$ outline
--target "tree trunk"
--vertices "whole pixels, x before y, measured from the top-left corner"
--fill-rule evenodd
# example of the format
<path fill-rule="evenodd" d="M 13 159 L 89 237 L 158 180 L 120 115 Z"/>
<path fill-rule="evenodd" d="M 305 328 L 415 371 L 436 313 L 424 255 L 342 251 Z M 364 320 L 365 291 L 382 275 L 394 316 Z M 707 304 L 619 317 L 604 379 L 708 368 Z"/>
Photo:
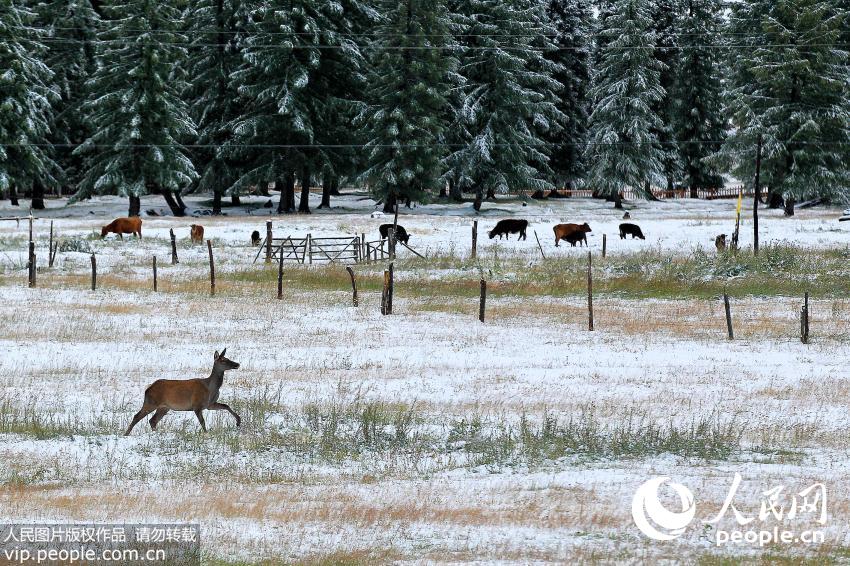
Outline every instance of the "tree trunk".
<path fill-rule="evenodd" d="M 222 196 L 220 192 L 214 190 L 213 199 L 213 204 L 212 215 L 222 215 Z"/>
<path fill-rule="evenodd" d="M 298 212 L 310 214 L 311 212 L 309 205 L 310 183 L 311 171 L 309 166 L 305 165 L 302 170 L 301 189 Z"/>
<path fill-rule="evenodd" d="M 784 200 L 781 195 L 775 192 L 769 188 L 767 198 L 767 204 L 769 209 L 775 209 L 784 207 Z"/>
<path fill-rule="evenodd" d="M 179 205 L 175 199 L 173 193 L 169 190 L 162 190 L 161 192 L 173 215 L 177 217 L 181 217 L 185 216 L 185 212 Z"/>
<path fill-rule="evenodd" d="M 15 185 L 14 184 L 10 186 L 10 191 L 9 195 L 10 203 L 13 206 L 19 206 L 17 191 L 17 189 Z"/>
<path fill-rule="evenodd" d="M 447 198 L 447 190 L 446 185 L 444 182 L 441 186 L 438 198 L 443 199 Z"/>
<path fill-rule="evenodd" d="M 281 181 L 280 199 L 277 211 L 280 214 L 294 212 L 294 186 L 295 184 L 294 173 L 290 171 L 286 173 Z"/>
<path fill-rule="evenodd" d="M 269 197 L 270 197 L 268 185 L 268 183 L 264 184 L 260 184 L 257 189 L 258 192 L 260 196 Z"/>
<path fill-rule="evenodd" d="M 333 183 L 333 178 L 329 175 L 324 175 L 322 182 L 322 197 L 320 205 L 319 204 L 318 209 L 326 208 L 330 208 L 330 199 Z"/>
<path fill-rule="evenodd" d="M 390 193 L 385 197 L 384 202 L 383 213 L 394 213 L 397 200 L 394 193 Z"/>
<path fill-rule="evenodd" d="M 234 206 L 241 206 L 241 203 L 240 196 L 235 194 L 231 196 L 231 205 Z"/>
<path fill-rule="evenodd" d="M 35 210 L 41 210 L 45 209 L 44 198 L 44 187 L 40 181 L 36 180 L 33 185 L 31 201 L 31 208 Z"/>
<path fill-rule="evenodd" d="M 463 198 L 462 191 L 459 184 L 454 178 L 450 178 L 449 183 L 449 198 L 456 202 L 462 202 Z"/>
<path fill-rule="evenodd" d="M 332 183 L 330 193 L 331 196 L 340 196 L 339 187 L 339 177 L 335 175 L 332 178 Z"/>
<path fill-rule="evenodd" d="M 784 206 L 784 214 L 789 217 L 794 216 L 795 212 L 795 202 L 796 202 L 794 198 L 789 197 L 785 199 Z"/>
<path fill-rule="evenodd" d="M 620 193 L 618 189 L 613 196 L 614 208 L 617 209 L 623 209 L 621 193 Z"/>
<path fill-rule="evenodd" d="M 690 187 L 690 198 L 695 199 L 699 198 L 698 197 L 698 188 L 696 184 L 697 183 L 692 183 Z"/>
<path fill-rule="evenodd" d="M 178 192 L 177 191 L 174 195 L 178 205 L 185 215 L 186 208 L 187 208 L 185 204 L 182 199 L 182 195 Z"/>
<path fill-rule="evenodd" d="M 131 195 L 129 197 L 129 202 L 128 217 L 140 216 L 140 197 Z"/>
<path fill-rule="evenodd" d="M 494 200 L 496 199 L 495 192 L 494 188 L 491 187 L 487 189 L 486 196 L 486 200 Z"/>
<path fill-rule="evenodd" d="M 474 199 L 473 207 L 476 212 L 480 211 L 482 204 L 482 193 L 480 189 L 479 188 L 476 192 L 475 201 Z"/>

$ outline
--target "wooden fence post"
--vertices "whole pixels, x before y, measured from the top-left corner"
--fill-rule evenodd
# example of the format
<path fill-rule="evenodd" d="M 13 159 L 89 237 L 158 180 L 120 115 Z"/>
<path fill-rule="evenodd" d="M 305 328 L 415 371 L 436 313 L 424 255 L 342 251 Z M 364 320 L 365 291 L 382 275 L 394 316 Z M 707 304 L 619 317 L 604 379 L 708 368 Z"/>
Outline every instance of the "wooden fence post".
<path fill-rule="evenodd" d="M 283 300 L 283 260 L 284 256 L 283 249 L 283 242 L 280 247 L 279 255 L 278 276 L 278 283 L 277 296 L 278 300 Z"/>
<path fill-rule="evenodd" d="M 210 295 L 215 297 L 215 273 L 214 260 L 211 240 L 207 240 L 208 251 L 209 255 L 210 271 Z"/>
<path fill-rule="evenodd" d="M 486 281 L 482 278 L 480 281 L 480 291 L 479 314 L 479 319 L 482 324 L 485 320 L 486 297 L 487 293 L 486 286 Z"/>
<path fill-rule="evenodd" d="M 157 260 L 156 256 L 153 256 L 152 262 L 153 274 L 153 291 L 156 292 L 158 291 L 157 264 Z"/>
<path fill-rule="evenodd" d="M 33 241 L 29 241 L 28 248 L 27 275 L 28 273 L 28 287 L 31 288 L 35 287 L 35 244 Z"/>
<path fill-rule="evenodd" d="M 478 220 L 474 220 L 472 230 L 472 236 L 471 259 L 477 259 L 477 247 L 478 225 Z"/>
<path fill-rule="evenodd" d="M 359 305 L 357 289 L 355 275 L 353 270 L 349 265 L 346 268 L 350 276 L 352 286 L 353 298 L 353 306 L 358 307 Z"/>
<path fill-rule="evenodd" d="M 540 252 L 543 259 L 546 259 L 543 250 L 542 246 L 539 240 L 539 238 L 535 229 L 534 233 L 537 243 Z"/>
<path fill-rule="evenodd" d="M 733 340 L 734 338 L 733 327 L 732 323 L 731 310 L 728 294 L 724 293 L 724 305 L 727 327 L 728 340 Z"/>
<path fill-rule="evenodd" d="M 28 218 L 29 226 L 29 241 L 33 241 L 33 215 L 31 210 Z"/>
<path fill-rule="evenodd" d="M 804 298 L 804 303 L 801 309 L 801 341 L 804 345 L 809 343 L 809 294 L 810 293 L 806 292 Z"/>
<path fill-rule="evenodd" d="M 365 233 L 361 233 L 361 256 L 360 254 L 361 259 L 365 257 L 365 259 L 367 262 L 369 261 L 368 248 L 366 241 Z"/>
<path fill-rule="evenodd" d="M 53 252 L 53 222 L 51 219 L 50 226 L 49 244 L 48 257 L 48 268 L 52 268 L 54 264 L 54 259 L 55 255 Z"/>
<path fill-rule="evenodd" d="M 393 307 L 394 280 L 394 267 L 393 262 L 390 262 L 389 267 L 389 281 L 387 299 L 387 314 L 391 315 Z"/>
<path fill-rule="evenodd" d="M 594 328 L 593 307 L 592 275 L 592 253 L 588 252 L 587 282 L 588 313 L 589 318 L 588 321 L 588 330 L 593 332 Z"/>
<path fill-rule="evenodd" d="M 93 252 L 91 255 L 91 287 L 92 291 L 96 291 L 97 281 L 97 270 L 96 257 Z"/>
<path fill-rule="evenodd" d="M 382 290 L 381 311 L 381 315 L 388 315 L 387 306 L 389 283 L 389 271 L 385 269 L 384 273 Z"/>
<path fill-rule="evenodd" d="M 270 263 L 272 255 L 272 222 L 267 220 L 266 227 L 266 249 L 265 262 Z"/>
<path fill-rule="evenodd" d="M 313 262 L 312 241 L 312 237 L 310 233 L 307 234 L 306 242 L 309 264 L 312 264 Z"/>
<path fill-rule="evenodd" d="M 171 253 L 171 261 L 172 265 L 179 263 L 177 254 L 176 241 L 175 235 L 173 229 L 170 229 Z"/>
<path fill-rule="evenodd" d="M 606 258 L 607 246 L 607 234 L 603 234 L 602 253 L 602 258 Z"/>

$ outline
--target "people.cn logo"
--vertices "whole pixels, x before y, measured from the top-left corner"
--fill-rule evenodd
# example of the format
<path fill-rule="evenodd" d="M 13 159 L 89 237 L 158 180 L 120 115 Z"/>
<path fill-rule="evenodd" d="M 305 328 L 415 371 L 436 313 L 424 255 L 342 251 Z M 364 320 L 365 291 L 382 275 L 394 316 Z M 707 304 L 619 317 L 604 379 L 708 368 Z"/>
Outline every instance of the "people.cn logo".
<path fill-rule="evenodd" d="M 660 541 L 670 541 L 681 535 L 692 521 L 695 515 L 695 506 L 693 494 L 688 488 L 681 484 L 670 482 L 669 487 L 674 490 L 679 497 L 681 504 L 681 512 L 671 512 L 661 504 L 658 493 L 659 487 L 669 480 L 669 477 L 659 477 L 647 481 L 638 488 L 634 496 L 632 504 L 632 513 L 636 526 L 649 538 Z"/>

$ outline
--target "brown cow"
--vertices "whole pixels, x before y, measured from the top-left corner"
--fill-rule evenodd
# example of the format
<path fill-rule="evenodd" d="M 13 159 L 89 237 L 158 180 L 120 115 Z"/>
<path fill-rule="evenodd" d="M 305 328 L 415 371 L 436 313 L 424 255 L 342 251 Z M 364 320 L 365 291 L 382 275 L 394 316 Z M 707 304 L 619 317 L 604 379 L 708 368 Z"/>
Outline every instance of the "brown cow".
<path fill-rule="evenodd" d="M 109 233 L 116 233 L 123 241 L 123 234 L 133 234 L 142 239 L 142 234 L 141 230 L 142 224 L 142 220 L 138 217 L 131 217 L 127 218 L 117 218 L 107 225 L 102 227 L 101 234 L 102 240 Z"/>
<path fill-rule="evenodd" d="M 202 243 L 204 239 L 204 226 L 192 224 L 191 227 L 191 232 L 190 236 L 193 243 Z"/>
<path fill-rule="evenodd" d="M 587 244 L 586 233 L 591 232 L 592 231 L 587 222 L 581 225 L 575 224 L 559 224 L 553 227 L 556 240 L 555 245 L 559 248 L 559 241 L 565 240 L 571 243 L 574 248 L 576 244 L 583 241 L 585 245 Z"/>

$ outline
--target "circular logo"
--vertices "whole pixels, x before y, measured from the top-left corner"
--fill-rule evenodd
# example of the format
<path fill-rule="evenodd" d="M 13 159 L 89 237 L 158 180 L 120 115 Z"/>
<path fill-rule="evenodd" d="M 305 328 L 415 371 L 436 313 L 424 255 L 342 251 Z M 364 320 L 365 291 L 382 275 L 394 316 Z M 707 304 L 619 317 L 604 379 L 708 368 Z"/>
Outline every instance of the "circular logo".
<path fill-rule="evenodd" d="M 635 523 L 640 530 L 651 539 L 662 541 L 672 540 L 681 535 L 694 518 L 695 514 L 695 505 L 693 495 L 689 489 L 683 485 L 672 482 L 668 484 L 679 496 L 682 509 L 678 513 L 667 510 L 660 502 L 658 494 L 659 487 L 669 480 L 669 477 L 659 477 L 647 481 L 638 488 L 634 496 L 632 504 L 632 513 Z"/>

